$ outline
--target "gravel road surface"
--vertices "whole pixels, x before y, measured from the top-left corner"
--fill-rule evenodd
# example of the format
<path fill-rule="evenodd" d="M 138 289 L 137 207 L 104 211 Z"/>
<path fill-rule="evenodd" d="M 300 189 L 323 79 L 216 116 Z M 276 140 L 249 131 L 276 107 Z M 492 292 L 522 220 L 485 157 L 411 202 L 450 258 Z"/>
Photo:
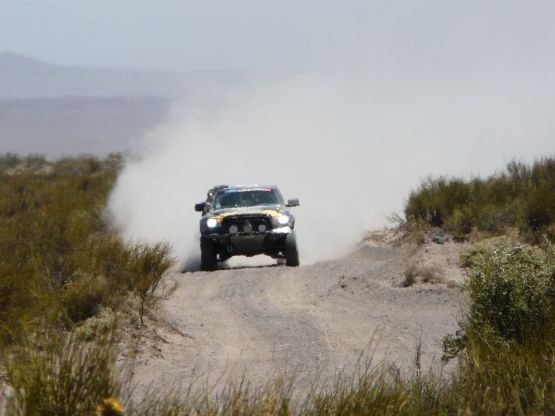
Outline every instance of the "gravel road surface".
<path fill-rule="evenodd" d="M 295 371 L 299 379 L 331 378 L 338 373 L 352 373 L 358 362 L 372 355 L 372 364 L 385 366 L 406 373 L 414 370 L 416 344 L 421 344 L 423 370 L 440 367 L 442 337 L 456 330 L 462 302 L 461 291 L 455 285 L 422 283 L 407 287 L 400 287 L 407 261 L 402 249 L 366 241 L 352 254 L 339 260 L 292 268 L 283 266 L 247 267 L 236 266 L 214 272 L 172 273 L 167 279 L 176 286 L 161 303 L 157 312 L 159 340 L 144 348 L 136 364 L 135 375 L 139 394 L 150 386 L 165 389 L 188 385 L 193 381 L 214 385 L 245 376 L 256 385 L 261 385 L 285 372 Z"/>

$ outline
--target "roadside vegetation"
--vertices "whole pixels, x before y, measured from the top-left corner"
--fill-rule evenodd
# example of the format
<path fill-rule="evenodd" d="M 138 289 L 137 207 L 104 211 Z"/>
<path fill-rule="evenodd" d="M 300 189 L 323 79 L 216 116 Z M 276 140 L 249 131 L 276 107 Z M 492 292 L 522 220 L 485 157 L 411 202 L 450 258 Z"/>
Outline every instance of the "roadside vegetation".
<path fill-rule="evenodd" d="M 421 231 L 427 227 L 440 227 L 458 239 L 467 240 L 474 240 L 489 236 L 502 235 L 513 229 L 518 230 L 521 239 L 531 243 L 540 243 L 545 235 L 554 242 L 555 238 L 555 156 L 540 159 L 531 165 L 518 162 L 511 162 L 501 171 L 485 179 L 480 178 L 468 179 L 439 177 L 426 179 L 418 189 L 410 194 L 405 210 L 407 225 L 412 229 Z"/>
<path fill-rule="evenodd" d="M 38 156 L 20 157 L 13 155 L 3 155 L 0 160 L 0 347 L 17 344 L 36 331 L 56 328 L 62 331 L 70 331 L 103 311 L 116 310 L 134 293 L 140 300 L 140 306 L 136 311 L 137 319 L 141 319 L 153 285 L 170 265 L 169 248 L 164 245 L 126 245 L 110 228 L 105 215 L 106 201 L 121 164 L 121 157 L 115 154 L 102 161 L 92 157 L 70 158 L 51 163 Z"/>
<path fill-rule="evenodd" d="M 168 416 L 193 415 L 555 415 L 555 249 L 552 242 L 553 206 L 547 206 L 555 161 L 547 158 L 530 167 L 512 163 L 506 171 L 484 181 L 430 180 L 408 200 L 407 213 L 408 220 L 456 232 L 451 226 L 455 213 L 470 210 L 478 216 L 459 236 L 468 240 L 475 229 L 488 236 L 503 234 L 505 229 L 520 228 L 518 236 L 489 238 L 476 243 L 461 255 L 461 265 L 467 268 L 469 306 L 457 332 L 444 339 L 444 360 L 455 364 L 454 371 L 439 376 L 422 369 L 416 348 L 413 374 L 406 375 L 387 369 L 362 369 L 359 375 L 300 387 L 293 376 L 268 382 L 267 388 L 253 389 L 246 380 L 231 384 L 222 391 L 151 391 L 140 404 L 130 401 L 133 388 L 126 369 L 116 364 L 120 348 L 110 332 L 83 339 L 75 334 L 91 316 L 101 316 L 135 293 L 138 300 L 152 292 L 169 263 L 167 246 L 126 246 L 112 233 L 103 217 L 103 206 L 120 164 L 119 157 L 102 161 L 82 159 L 66 161 L 63 170 L 43 174 L 5 173 L 19 164 L 11 164 L 0 172 L 0 274 L 0 321 L 2 325 L 2 345 L 9 346 L 9 359 L 5 359 L 6 379 L 14 390 L 8 402 L 9 415 L 145 415 Z M 513 198 L 501 197 L 488 208 L 477 201 L 495 200 L 488 190 L 513 186 Z M 495 227 L 484 228 L 478 214 L 487 212 Z M 445 196 L 456 194 L 455 188 L 469 193 L 454 202 Z M 534 203 L 526 200 L 541 191 Z M 78 166 L 81 173 L 65 174 Z M 514 168 L 526 184 L 519 184 Z"/>

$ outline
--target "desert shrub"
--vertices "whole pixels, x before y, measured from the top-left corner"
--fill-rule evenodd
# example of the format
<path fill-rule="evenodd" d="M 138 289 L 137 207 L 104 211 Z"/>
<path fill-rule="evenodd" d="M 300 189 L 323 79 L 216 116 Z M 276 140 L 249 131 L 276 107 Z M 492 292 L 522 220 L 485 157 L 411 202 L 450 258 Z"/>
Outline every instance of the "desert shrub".
<path fill-rule="evenodd" d="M 51 337 L 41 338 L 40 345 L 28 345 L 21 348 L 7 360 L 7 379 L 13 390 L 13 394 L 7 403 L 9 414 L 45 416 L 68 416 L 91 415 L 107 398 L 120 396 L 121 388 L 115 368 L 116 351 L 109 337 L 105 337 L 90 343 L 81 342 L 72 337 L 67 338 L 53 335 Z"/>
<path fill-rule="evenodd" d="M 111 308 L 100 306 L 97 314 L 84 321 L 73 330 L 73 334 L 78 341 L 92 341 L 98 338 L 104 339 L 115 331 L 117 327 L 117 316 Z"/>
<path fill-rule="evenodd" d="M 547 243 L 546 250 L 523 245 L 515 246 L 516 242 L 508 238 L 496 238 L 476 244 L 464 261 L 471 271 L 467 287 L 470 302 L 468 314 L 455 335 L 444 338 L 445 358 L 457 356 L 459 368 L 452 378 L 452 391 L 457 393 L 452 399 L 452 408 L 460 413 L 492 415 L 519 414 L 555 414 L 555 350 L 552 345 L 555 340 L 555 327 L 552 323 L 555 316 L 555 264 L 553 247 Z"/>
<path fill-rule="evenodd" d="M 145 289 L 145 285 L 156 283 L 169 264 L 168 249 L 161 246 L 127 245 L 110 229 L 104 215 L 106 202 L 121 163 L 120 156 L 112 155 L 106 161 L 91 157 L 69 158 L 51 164 L 40 158 L 17 158 L 6 156 L 7 163 L 14 163 L 25 167 L 12 172 L 0 171 L 0 346 L 17 341 L 21 334 L 47 322 L 62 328 L 69 329 L 97 314 L 102 307 L 117 308 L 129 292 L 142 293 L 145 300 L 153 293 Z M 52 173 L 47 175 L 35 174 L 42 164 L 52 165 Z"/>
<path fill-rule="evenodd" d="M 39 171 L 44 168 L 49 165 L 43 155 L 33 154 L 23 157 L 10 153 L 0 155 L 0 173 L 7 173 L 16 174 L 36 172 L 41 172 Z"/>
<path fill-rule="evenodd" d="M 471 268 L 476 266 L 478 262 L 484 259 L 484 257 L 489 256 L 493 250 L 497 251 L 502 250 L 511 249 L 518 245 L 518 241 L 516 238 L 509 236 L 496 236 L 498 237 L 485 238 L 476 242 L 469 247 L 461 251 L 459 258 L 459 267 Z"/>
<path fill-rule="evenodd" d="M 148 245 L 141 245 L 135 246 L 131 252 L 128 264 L 129 270 L 128 274 L 131 279 L 131 287 L 137 294 L 141 302 L 139 313 L 139 317 L 142 325 L 147 300 L 154 294 L 164 274 L 171 264 L 170 253 L 170 247 L 166 244 L 161 243 L 150 246 Z"/>
<path fill-rule="evenodd" d="M 94 316 L 99 312 L 101 305 L 106 304 L 110 294 L 110 290 L 109 283 L 103 278 L 99 276 L 90 276 L 84 275 L 65 284 L 61 291 L 60 301 L 63 309 L 66 313 L 69 320 L 76 323 L 83 321 Z"/>
<path fill-rule="evenodd" d="M 101 174 L 118 171 L 122 164 L 122 156 L 119 154 L 109 154 L 106 159 L 100 160 L 93 156 L 87 155 L 83 155 L 79 157 L 69 157 L 63 158 L 57 161 L 54 166 L 54 171 L 59 175 L 70 175 L 87 176 L 95 174 Z"/>
<path fill-rule="evenodd" d="M 470 310 L 470 320 L 473 325 L 490 325 L 496 333 L 505 338 L 523 341 L 535 335 L 543 335 L 545 331 L 551 331 L 551 326 L 552 319 L 555 315 L 555 263 L 552 256 L 538 249 L 523 246 L 512 248 L 497 247 L 493 249 L 489 254 L 477 262 L 469 280 L 468 286 L 471 303 Z"/>
<path fill-rule="evenodd" d="M 424 265 L 412 263 L 405 268 L 403 281 L 401 283 L 401 287 L 409 287 L 413 285 L 418 282 L 435 284 L 436 283 L 441 283 L 445 281 L 444 277 L 441 275 L 440 270 L 436 267 L 428 265 Z"/>
<path fill-rule="evenodd" d="M 515 227 L 519 229 L 522 236 L 531 242 L 536 243 L 545 235 L 554 241 L 555 207 L 555 157 L 549 157 L 537 161 L 530 166 L 517 162 L 512 162 L 502 171 L 484 179 L 476 178 L 469 180 L 442 177 L 425 179 L 417 190 L 411 193 L 405 208 L 405 215 L 409 225 L 422 222 L 432 227 L 442 227 L 456 237 L 466 239 L 474 229 L 492 235 L 504 234 L 507 229 Z"/>
<path fill-rule="evenodd" d="M 137 313 L 142 324 L 148 300 L 152 298 L 164 274 L 172 264 L 171 249 L 169 245 L 165 243 L 151 244 L 140 244 L 130 245 L 126 244 L 118 237 L 108 234 L 92 239 L 89 243 L 87 251 L 81 253 L 83 269 L 90 273 L 96 272 L 112 283 L 109 289 L 112 293 L 119 293 L 129 291 L 135 293 L 141 301 Z M 109 302 L 99 302 L 105 305 Z M 117 307 L 117 303 L 111 306 Z"/>
<path fill-rule="evenodd" d="M 7 153 L 5 154 L 1 154 L 0 157 L 0 172 L 3 172 L 7 170 L 16 166 L 20 161 L 20 157 L 16 154 L 11 153 Z"/>

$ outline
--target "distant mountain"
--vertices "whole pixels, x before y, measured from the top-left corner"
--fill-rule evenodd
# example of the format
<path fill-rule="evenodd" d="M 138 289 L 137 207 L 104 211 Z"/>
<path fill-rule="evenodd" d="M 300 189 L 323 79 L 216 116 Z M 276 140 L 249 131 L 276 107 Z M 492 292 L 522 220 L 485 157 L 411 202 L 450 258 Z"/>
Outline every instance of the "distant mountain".
<path fill-rule="evenodd" d="M 5 76 L 11 76 L 19 74 L 27 74 L 29 75 L 36 74 L 40 72 L 51 71 L 57 67 L 55 66 L 30 57 L 8 52 L 0 52 L 0 75 Z"/>
<path fill-rule="evenodd" d="M 199 96 L 204 101 L 211 96 L 211 92 L 242 81 L 240 74 L 219 72 L 171 72 L 116 69 L 86 68 L 56 65 L 18 54 L 3 52 L 0 56 L 0 153 L 12 152 L 24 154 L 37 153 L 52 157 L 82 153 L 104 154 L 128 149 L 132 141 L 139 138 L 165 118 L 174 99 L 194 104 Z"/>
<path fill-rule="evenodd" d="M 104 154 L 126 150 L 134 140 L 139 138 L 165 118 L 172 101 L 166 98 L 145 97 L 65 97 L 63 98 L 37 98 L 0 100 L 0 153 L 41 154 L 54 158 L 66 155 L 73 155 L 82 153 L 95 154 Z"/>
<path fill-rule="evenodd" d="M 91 96 L 99 97 L 118 96 L 124 97 L 135 96 L 156 96 L 172 98 L 181 97 L 187 97 L 215 89 L 241 81 L 241 75 L 237 73 L 226 72 L 196 71 L 182 73 L 166 71 L 147 71 L 120 69 L 87 68 L 56 65 L 41 61 L 30 57 L 3 51 L 0 55 L 0 99 L 36 97 Z"/>

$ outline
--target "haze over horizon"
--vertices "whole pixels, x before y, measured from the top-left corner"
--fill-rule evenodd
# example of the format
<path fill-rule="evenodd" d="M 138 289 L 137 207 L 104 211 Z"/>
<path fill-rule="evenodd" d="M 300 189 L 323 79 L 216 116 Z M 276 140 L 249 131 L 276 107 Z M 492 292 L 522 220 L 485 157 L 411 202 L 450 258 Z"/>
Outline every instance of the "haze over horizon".
<path fill-rule="evenodd" d="M 484 2 L 473 1 L 461 3 L 430 0 L 422 2 L 349 0 L 339 3 L 335 0 L 264 2 L 253 0 L 240 0 L 233 2 L 214 0 L 210 2 L 167 0 L 162 4 L 141 0 L 122 0 L 117 2 L 87 0 L 76 2 L 68 0 L 0 0 L 0 50 L 15 52 L 62 65 L 114 68 L 157 69 L 180 71 L 195 70 L 274 70 L 293 69 L 322 62 L 323 58 L 334 62 L 336 53 L 348 48 L 358 48 L 358 53 L 379 61 L 383 59 L 398 59 L 400 54 L 421 55 L 423 60 L 433 57 L 441 59 L 450 50 L 456 50 L 461 64 L 467 59 L 485 63 L 505 59 L 509 65 L 515 59 L 538 59 L 553 43 L 555 30 L 551 24 L 555 11 L 555 3 L 545 0 L 523 3 L 516 0 Z"/>

